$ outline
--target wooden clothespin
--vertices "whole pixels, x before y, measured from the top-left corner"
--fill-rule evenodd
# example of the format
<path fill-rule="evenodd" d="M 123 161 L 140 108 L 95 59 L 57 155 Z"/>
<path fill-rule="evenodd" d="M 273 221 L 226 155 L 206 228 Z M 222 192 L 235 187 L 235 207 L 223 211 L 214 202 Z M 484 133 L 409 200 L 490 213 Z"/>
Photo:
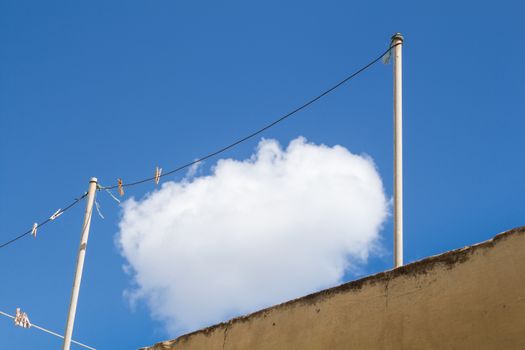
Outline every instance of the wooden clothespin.
<path fill-rule="evenodd" d="M 38 224 L 36 223 L 34 223 L 32 229 L 31 234 L 35 239 L 37 235 L 37 232 Z"/>
<path fill-rule="evenodd" d="M 62 209 L 58 209 L 50 218 L 50 220 L 54 220 L 59 217 L 59 216 L 63 214 Z"/>
<path fill-rule="evenodd" d="M 31 326 L 28 316 L 25 312 L 21 312 L 20 308 L 17 308 L 16 310 L 16 314 L 14 320 L 15 325 L 24 328 L 30 328 Z"/>
<path fill-rule="evenodd" d="M 118 184 L 118 189 L 120 196 L 124 196 L 124 192 L 122 179 L 118 178 L 117 180 Z"/>
<path fill-rule="evenodd" d="M 154 180 L 157 186 L 159 183 L 162 172 L 162 168 L 160 168 L 157 166 L 155 170 L 155 173 Z"/>

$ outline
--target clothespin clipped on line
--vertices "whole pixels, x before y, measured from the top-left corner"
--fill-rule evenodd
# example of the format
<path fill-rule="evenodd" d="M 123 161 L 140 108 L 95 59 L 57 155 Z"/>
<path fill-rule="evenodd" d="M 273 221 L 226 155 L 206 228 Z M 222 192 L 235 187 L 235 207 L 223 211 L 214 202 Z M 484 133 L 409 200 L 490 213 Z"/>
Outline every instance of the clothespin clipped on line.
<path fill-rule="evenodd" d="M 62 209 L 58 209 L 49 219 L 51 220 L 55 220 L 57 218 L 61 215 L 63 214 L 63 213 Z"/>
<path fill-rule="evenodd" d="M 157 186 L 159 183 L 162 172 L 162 168 L 160 168 L 157 166 L 155 170 L 155 173 L 154 180 Z"/>
<path fill-rule="evenodd" d="M 34 223 L 31 231 L 31 234 L 35 239 L 37 235 L 37 232 L 38 224 L 36 223 Z"/>
<path fill-rule="evenodd" d="M 124 192 L 122 179 L 118 178 L 117 180 L 118 184 L 118 189 L 120 196 L 124 196 Z"/>
<path fill-rule="evenodd" d="M 26 313 L 21 311 L 20 308 L 17 308 L 14 320 L 15 325 L 24 328 L 30 328 L 31 326 L 28 316 Z"/>

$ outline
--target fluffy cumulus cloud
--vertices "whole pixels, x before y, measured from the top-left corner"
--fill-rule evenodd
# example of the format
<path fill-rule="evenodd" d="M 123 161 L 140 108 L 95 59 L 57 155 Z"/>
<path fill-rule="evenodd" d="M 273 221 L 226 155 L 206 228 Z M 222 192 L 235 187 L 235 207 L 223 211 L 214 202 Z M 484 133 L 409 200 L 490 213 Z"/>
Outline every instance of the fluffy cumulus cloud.
<path fill-rule="evenodd" d="M 140 200 L 130 199 L 124 203 L 118 242 L 133 277 L 133 285 L 127 294 L 134 300 L 145 300 L 154 318 L 163 321 L 171 335 L 205 326 L 340 283 L 345 273 L 362 265 L 377 246 L 381 226 L 388 214 L 388 206 L 381 180 L 370 157 L 353 154 L 341 146 L 331 147 L 309 143 L 303 138 L 294 139 L 285 150 L 275 140 L 262 140 L 253 156 L 245 160 L 222 159 L 214 166 L 210 175 L 187 178 L 179 182 L 165 182 L 161 188 Z"/>

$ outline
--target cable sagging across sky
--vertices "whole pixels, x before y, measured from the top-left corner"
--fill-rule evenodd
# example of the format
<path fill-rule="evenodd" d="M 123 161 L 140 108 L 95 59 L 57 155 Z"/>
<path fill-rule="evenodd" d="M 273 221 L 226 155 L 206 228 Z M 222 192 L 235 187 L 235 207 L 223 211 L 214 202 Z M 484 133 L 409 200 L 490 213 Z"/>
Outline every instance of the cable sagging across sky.
<path fill-rule="evenodd" d="M 19 235 L 10 240 L 0 244 L 0 249 L 5 247 L 30 234 L 34 232 L 36 235 L 36 230 L 41 227 L 54 220 L 65 212 L 70 209 L 83 199 L 88 193 L 84 193 L 83 195 L 77 198 L 70 204 L 63 209 L 59 209 L 50 217 L 42 222 L 34 226 L 30 229 Z"/>
<path fill-rule="evenodd" d="M 285 114 L 272 122 L 249 134 L 237 140 L 232 143 L 221 148 L 195 160 L 180 166 L 170 171 L 162 173 L 162 169 L 156 168 L 155 175 L 144 179 L 129 183 L 124 183 L 120 177 L 118 180 L 118 184 L 110 186 L 99 186 L 97 190 L 106 190 L 115 200 L 120 201 L 108 191 L 117 187 L 121 196 L 125 194 L 122 188 L 135 186 L 146 182 L 153 181 L 158 184 L 160 178 L 173 174 L 194 165 L 220 154 L 260 134 L 304 109 L 335 90 L 360 74 L 388 55 L 394 47 L 401 44 L 392 44 L 389 48 L 374 59 L 356 71 L 323 92 L 291 111 Z M 0 245 L 1 249 L 32 233 L 36 236 L 36 230 L 54 219 L 75 205 L 87 195 L 85 193 L 64 209 L 60 209 L 49 218 L 39 224 L 34 225 L 33 228 Z"/>
<path fill-rule="evenodd" d="M 119 183 L 111 186 L 101 187 L 101 189 L 111 190 L 112 189 L 118 188 L 122 196 L 123 192 L 122 188 L 135 186 L 146 182 L 153 181 L 157 183 L 159 178 L 167 176 L 180 171 L 224 152 L 260 134 L 279 123 L 292 116 L 314 103 L 354 78 L 372 66 L 384 57 L 389 54 L 394 47 L 401 44 L 393 44 L 385 51 L 380 55 L 356 71 L 334 85 L 295 109 L 270 123 L 246 136 L 239 139 L 230 144 L 219 149 L 193 161 L 167 172 L 161 174 L 155 173 L 155 176 L 129 183 L 123 183 L 120 177 L 119 179 Z"/>

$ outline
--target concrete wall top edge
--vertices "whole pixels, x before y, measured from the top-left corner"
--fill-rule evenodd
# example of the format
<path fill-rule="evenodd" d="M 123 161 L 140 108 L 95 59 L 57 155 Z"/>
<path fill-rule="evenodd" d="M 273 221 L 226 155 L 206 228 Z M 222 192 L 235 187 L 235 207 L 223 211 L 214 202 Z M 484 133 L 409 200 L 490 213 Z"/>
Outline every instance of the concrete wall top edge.
<path fill-rule="evenodd" d="M 314 293 L 292 300 L 260 310 L 250 314 L 243 316 L 183 335 L 175 339 L 155 344 L 153 347 L 145 347 L 140 350 L 155 349 L 171 349 L 173 344 L 185 341 L 191 337 L 199 334 L 206 335 L 219 330 L 228 328 L 235 324 L 242 323 L 278 310 L 282 310 L 288 307 L 305 304 L 314 304 L 338 294 L 353 291 L 359 291 L 364 287 L 370 285 L 387 282 L 400 277 L 410 277 L 425 274 L 438 267 L 449 269 L 453 268 L 457 265 L 468 261 L 471 255 L 482 250 L 489 249 L 510 237 L 525 235 L 525 226 L 521 226 L 499 234 L 488 240 L 483 242 L 422 259 L 403 266 L 398 268 L 385 271 Z"/>

